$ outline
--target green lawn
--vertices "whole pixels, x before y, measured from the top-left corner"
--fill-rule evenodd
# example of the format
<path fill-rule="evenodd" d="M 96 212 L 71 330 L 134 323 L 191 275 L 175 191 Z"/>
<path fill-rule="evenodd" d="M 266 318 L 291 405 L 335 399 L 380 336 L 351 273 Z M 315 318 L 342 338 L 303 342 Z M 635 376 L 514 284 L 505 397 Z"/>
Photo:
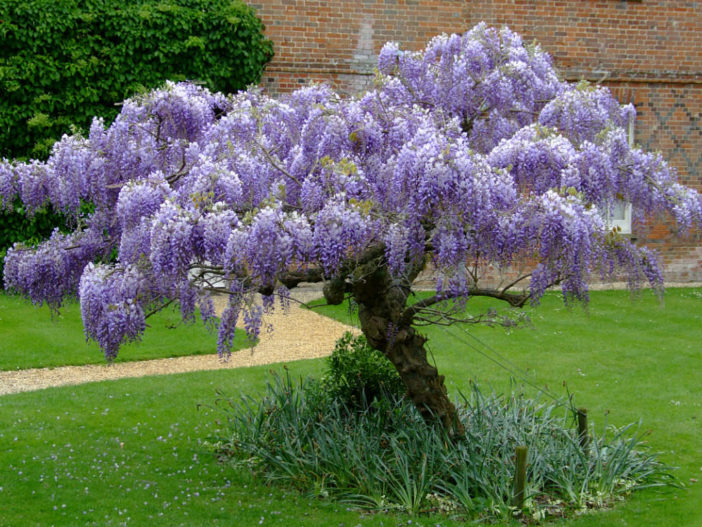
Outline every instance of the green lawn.
<path fill-rule="evenodd" d="M 653 493 L 641 495 L 606 516 L 587 517 L 572 521 L 568 525 L 608 525 L 693 526 L 702 525 L 702 483 L 689 481 L 702 479 L 702 288 L 668 289 L 662 304 L 651 291 L 643 291 L 632 300 L 626 291 L 594 291 L 586 311 L 580 306 L 564 307 L 559 293 L 548 293 L 538 308 L 527 308 L 533 326 L 506 332 L 502 329 L 476 326 L 465 329 L 438 327 L 424 328 L 439 371 L 445 375 L 449 391 L 465 390 L 471 378 L 484 387 L 491 386 L 500 393 L 510 389 L 510 372 L 495 363 L 493 359 L 514 367 L 514 371 L 531 384 L 562 396 L 567 393 L 563 385 L 573 394 L 577 405 L 587 407 L 596 426 L 604 424 L 606 411 L 608 423 L 619 425 L 641 421 L 643 431 L 651 431 L 649 440 L 653 450 L 662 452 L 664 461 L 679 468 L 676 475 L 689 486 L 664 497 Z M 314 310 L 349 323 L 357 323 L 347 305 L 321 307 Z M 476 313 L 492 305 L 500 309 L 500 304 L 483 298 L 474 300 Z M 533 394 L 536 390 L 527 384 L 526 391 Z"/>
<path fill-rule="evenodd" d="M 0 371 L 7 370 L 87 364 L 105 364 L 104 356 L 95 342 L 86 342 L 78 302 L 68 301 L 61 309 L 59 315 L 52 315 L 47 307 L 37 308 L 28 301 L 17 296 L 0 293 Z M 121 349 L 116 362 L 129 361 L 214 353 L 216 349 L 217 334 L 207 330 L 199 321 L 194 324 L 183 324 L 177 308 L 168 308 L 148 319 L 149 326 L 142 341 L 128 344 Z M 245 337 L 241 331 L 233 343 L 236 350 L 248 345 Z"/>
<path fill-rule="evenodd" d="M 414 517 L 359 513 L 339 504 L 297 494 L 287 489 L 265 487 L 250 477 L 218 464 L 200 442 L 215 430 L 217 413 L 197 407 L 214 401 L 216 387 L 232 395 L 261 392 L 268 367 L 121 380 L 0 396 L 0 525 L 235 525 L 338 526 L 372 525 L 455 526 L 464 524 L 445 517 Z M 702 478 L 700 427 L 702 392 L 699 376 L 702 365 L 702 289 L 668 290 L 664 308 L 648 292 L 632 304 L 626 292 L 593 292 L 588 315 L 580 307 L 569 311 L 551 294 L 537 310 L 530 312 L 534 327 L 506 333 L 500 328 L 470 328 L 470 333 L 504 356 L 535 385 L 544 386 L 559 395 L 564 395 L 563 381 L 576 396 L 576 404 L 588 407 L 595 426 L 602 426 L 607 409 L 609 422 L 619 425 L 641 420 L 654 450 L 662 452 L 662 461 L 679 467 L 677 475 L 687 488 L 641 492 L 612 510 L 557 523 L 570 526 L 694 526 L 702 524 L 702 484 L 689 481 Z M 478 352 L 492 353 L 464 333 L 432 327 L 429 344 L 451 391 L 466 390 L 471 379 L 503 391 L 509 384 L 509 373 Z M 320 360 L 291 363 L 289 369 L 295 376 L 319 374 L 325 364 Z M 344 306 L 323 309 L 345 318 Z"/>

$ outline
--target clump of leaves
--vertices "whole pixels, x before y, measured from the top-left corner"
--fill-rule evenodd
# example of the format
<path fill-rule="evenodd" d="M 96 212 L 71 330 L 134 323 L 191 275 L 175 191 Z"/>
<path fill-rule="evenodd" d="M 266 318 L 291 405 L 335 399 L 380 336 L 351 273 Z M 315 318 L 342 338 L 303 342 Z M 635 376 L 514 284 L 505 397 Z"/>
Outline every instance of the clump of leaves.
<path fill-rule="evenodd" d="M 405 393 L 405 387 L 397 371 L 387 358 L 379 351 L 371 347 L 363 335 L 355 336 L 347 331 L 337 342 L 332 353 L 327 359 L 327 371 L 322 380 L 323 389 L 328 392 L 329 396 L 340 401 L 347 407 L 353 410 L 359 410 L 367 408 L 373 401 L 382 399 L 387 396 L 398 399 Z"/>

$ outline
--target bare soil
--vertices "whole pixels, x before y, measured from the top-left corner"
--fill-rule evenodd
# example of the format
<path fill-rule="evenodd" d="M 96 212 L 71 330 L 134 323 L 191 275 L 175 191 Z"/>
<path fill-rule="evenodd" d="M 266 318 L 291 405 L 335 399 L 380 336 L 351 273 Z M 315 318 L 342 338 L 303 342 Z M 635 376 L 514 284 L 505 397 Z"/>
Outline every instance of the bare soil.
<path fill-rule="evenodd" d="M 345 331 L 360 332 L 355 329 L 301 307 L 292 301 L 289 310 L 285 311 L 278 304 L 273 313 L 264 317 L 264 324 L 272 324 L 274 331 L 270 332 L 262 331 L 259 341 L 255 347 L 234 352 L 228 359 L 220 359 L 217 354 L 180 357 L 99 365 L 70 366 L 53 368 L 42 368 L 0 372 L 0 395 L 36 390 L 57 386 L 70 385 L 114 379 L 178 373 L 205 370 L 229 369 L 323 357 L 330 354 L 336 341 Z M 295 300 L 306 302 L 321 296 L 321 288 L 304 284 L 293 291 Z M 219 313 L 224 308 L 226 299 L 222 298 L 215 303 Z"/>

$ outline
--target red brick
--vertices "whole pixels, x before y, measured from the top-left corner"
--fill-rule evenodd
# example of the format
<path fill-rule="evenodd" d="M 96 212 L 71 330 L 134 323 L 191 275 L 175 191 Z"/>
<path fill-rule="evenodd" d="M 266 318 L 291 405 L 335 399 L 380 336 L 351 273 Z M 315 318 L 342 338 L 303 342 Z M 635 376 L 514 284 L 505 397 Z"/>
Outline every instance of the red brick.
<path fill-rule="evenodd" d="M 344 94 L 358 91 L 372 79 L 372 65 L 355 57 L 366 53 L 365 44 L 370 43 L 375 54 L 389 40 L 397 41 L 406 49 L 421 49 L 432 36 L 441 33 L 463 32 L 482 20 L 496 26 L 505 24 L 521 34 L 526 42 L 536 40 L 552 55 L 564 78 L 600 80 L 604 71 L 609 72 L 606 83 L 623 103 L 633 100 L 639 113 L 635 140 L 650 150 L 660 150 L 686 184 L 702 190 L 702 16 L 697 2 L 681 2 L 677 0 L 476 0 L 401 0 L 388 4 L 383 0 L 331 0 L 326 2 L 307 0 L 257 0 L 253 3 L 267 27 L 266 33 L 274 42 L 276 55 L 266 70 L 262 84 L 271 94 L 288 92 L 309 81 L 325 81 Z M 670 226 L 661 225 L 646 232 L 636 233 L 640 240 L 660 251 L 665 260 L 668 278 L 702 281 L 701 247 L 702 239 L 699 228 L 688 241 L 673 241 Z"/>

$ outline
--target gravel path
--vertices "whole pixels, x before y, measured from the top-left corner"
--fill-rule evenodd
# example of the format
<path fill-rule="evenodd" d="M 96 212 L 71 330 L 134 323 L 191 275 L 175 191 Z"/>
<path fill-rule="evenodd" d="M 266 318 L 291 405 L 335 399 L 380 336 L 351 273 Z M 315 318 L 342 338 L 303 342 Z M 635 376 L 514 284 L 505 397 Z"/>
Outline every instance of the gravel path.
<path fill-rule="evenodd" d="M 279 309 L 263 321 L 273 323 L 275 330 L 269 334 L 263 334 L 255 348 L 241 350 L 232 354 L 228 360 L 222 360 L 215 354 L 119 363 L 108 365 L 93 365 L 32 369 L 0 372 L 0 395 L 36 390 L 54 386 L 71 385 L 104 380 L 205 370 L 228 369 L 321 357 L 329 355 L 337 339 L 346 331 L 360 332 L 355 329 L 301 307 L 293 302 L 288 312 L 284 313 Z M 302 284 L 293 291 L 294 298 L 303 303 L 322 296 L 320 284 Z M 593 289 L 624 289 L 625 284 L 616 283 L 593 287 Z M 701 283 L 667 284 L 668 287 L 701 287 Z M 219 310 L 223 308 L 224 302 L 223 298 Z"/>
<path fill-rule="evenodd" d="M 178 373 L 203 370 L 228 369 L 321 357 L 329 355 L 337 339 L 347 330 L 358 334 L 358 330 L 303 308 L 292 302 L 289 311 L 285 313 L 278 309 L 271 315 L 264 318 L 264 322 L 272 323 L 275 330 L 271 333 L 263 332 L 258 344 L 252 349 L 244 349 L 233 353 L 228 360 L 222 360 L 215 354 L 119 363 L 108 365 L 90 365 L 32 369 L 0 372 L 0 395 L 43 389 L 49 387 L 77 384 L 129 377 Z M 321 296 L 321 288 L 304 284 L 293 291 L 295 299 L 305 303 Z M 223 309 L 224 298 L 218 307 Z"/>

